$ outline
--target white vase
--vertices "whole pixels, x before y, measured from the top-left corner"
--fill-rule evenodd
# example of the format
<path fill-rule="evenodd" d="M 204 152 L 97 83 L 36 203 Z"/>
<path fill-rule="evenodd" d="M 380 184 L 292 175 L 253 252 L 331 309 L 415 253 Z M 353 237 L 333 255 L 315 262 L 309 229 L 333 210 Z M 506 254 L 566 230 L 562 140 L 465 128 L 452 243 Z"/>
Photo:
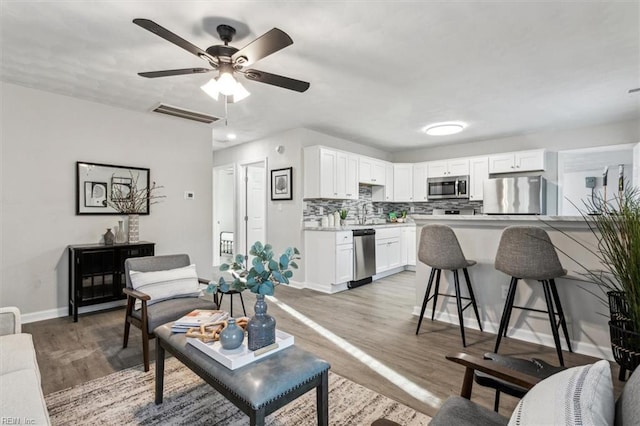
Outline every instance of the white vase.
<path fill-rule="evenodd" d="M 128 217 L 128 243 L 139 243 L 139 215 L 135 214 L 130 214 Z"/>
<path fill-rule="evenodd" d="M 127 238 L 124 229 L 123 220 L 119 220 L 118 223 L 118 227 L 116 228 L 115 237 L 115 243 L 118 244 L 122 244 L 127 242 Z"/>

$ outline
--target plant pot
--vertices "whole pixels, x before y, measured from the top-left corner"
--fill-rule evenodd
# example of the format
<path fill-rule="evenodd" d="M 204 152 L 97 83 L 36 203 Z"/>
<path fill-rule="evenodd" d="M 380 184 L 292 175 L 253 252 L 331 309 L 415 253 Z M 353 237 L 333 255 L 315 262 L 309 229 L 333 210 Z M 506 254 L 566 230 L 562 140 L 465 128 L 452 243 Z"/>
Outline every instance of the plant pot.
<path fill-rule="evenodd" d="M 626 320 L 630 319 L 629 314 L 629 307 L 625 296 L 625 292 L 621 291 L 609 291 L 607 293 L 609 305 L 610 315 L 610 320 L 618 320 L 622 319 Z"/>
<path fill-rule="evenodd" d="M 614 320 L 612 319 L 609 323 L 612 350 L 615 360 L 620 367 L 619 380 L 623 381 L 626 380 L 626 371 L 633 372 L 640 364 L 640 333 L 633 329 L 632 324 L 630 320 L 620 319 Z"/>

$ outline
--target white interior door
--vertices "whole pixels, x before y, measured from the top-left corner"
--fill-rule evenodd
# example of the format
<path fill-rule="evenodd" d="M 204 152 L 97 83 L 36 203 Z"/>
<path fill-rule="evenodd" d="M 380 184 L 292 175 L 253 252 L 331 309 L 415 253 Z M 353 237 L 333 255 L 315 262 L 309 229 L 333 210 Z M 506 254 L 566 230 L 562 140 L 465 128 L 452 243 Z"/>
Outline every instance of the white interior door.
<path fill-rule="evenodd" d="M 222 263 L 231 261 L 236 249 L 234 242 L 236 240 L 235 189 L 235 166 L 233 164 L 213 168 L 213 234 L 212 238 L 213 244 L 213 266 L 218 266 Z"/>
<path fill-rule="evenodd" d="M 266 209 L 266 175 L 264 162 L 253 164 L 247 166 L 247 180 L 246 184 L 247 192 L 246 215 L 247 219 L 247 247 L 251 247 L 256 241 L 261 241 L 264 245 L 266 237 L 266 219 L 265 215 Z"/>

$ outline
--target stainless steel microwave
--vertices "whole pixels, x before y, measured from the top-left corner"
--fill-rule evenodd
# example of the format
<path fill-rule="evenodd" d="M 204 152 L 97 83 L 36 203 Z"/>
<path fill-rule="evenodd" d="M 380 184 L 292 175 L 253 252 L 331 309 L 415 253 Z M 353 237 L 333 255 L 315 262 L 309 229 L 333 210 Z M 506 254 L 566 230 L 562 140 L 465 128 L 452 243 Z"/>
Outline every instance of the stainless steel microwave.
<path fill-rule="evenodd" d="M 454 199 L 456 198 L 469 199 L 469 176 L 446 176 L 448 177 L 427 178 L 427 197 L 429 200 L 442 199 Z"/>

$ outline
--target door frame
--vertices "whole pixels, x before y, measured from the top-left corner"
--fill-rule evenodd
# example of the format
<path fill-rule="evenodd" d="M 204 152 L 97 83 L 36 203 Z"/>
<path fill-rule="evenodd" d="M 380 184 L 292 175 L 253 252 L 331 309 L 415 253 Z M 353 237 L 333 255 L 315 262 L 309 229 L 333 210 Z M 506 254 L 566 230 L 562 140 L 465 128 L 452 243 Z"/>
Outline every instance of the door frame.
<path fill-rule="evenodd" d="M 217 221 L 217 208 L 222 206 L 216 205 L 216 186 L 218 183 L 216 179 L 218 172 L 225 170 L 231 169 L 233 174 L 233 186 L 232 190 L 233 198 L 230 203 L 225 203 L 224 207 L 233 209 L 232 217 L 234 222 L 233 227 L 234 236 L 233 251 L 234 255 L 237 251 L 236 239 L 237 233 L 237 220 L 236 207 L 237 181 L 236 177 L 237 173 L 237 168 L 235 162 L 227 164 L 213 167 L 212 172 L 212 186 L 213 190 L 212 203 L 212 223 L 213 257 L 212 261 L 214 266 L 220 266 L 220 230 Z"/>

